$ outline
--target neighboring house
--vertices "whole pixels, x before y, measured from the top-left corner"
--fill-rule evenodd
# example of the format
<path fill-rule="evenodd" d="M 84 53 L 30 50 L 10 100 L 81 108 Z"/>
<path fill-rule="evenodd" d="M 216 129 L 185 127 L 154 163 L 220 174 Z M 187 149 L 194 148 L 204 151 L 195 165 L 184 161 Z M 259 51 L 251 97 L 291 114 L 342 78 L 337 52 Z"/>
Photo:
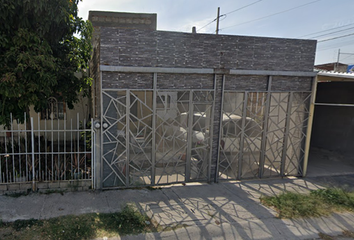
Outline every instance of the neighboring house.
<path fill-rule="evenodd" d="M 127 187 L 146 185 L 168 184 L 177 182 L 204 181 L 212 182 L 228 179 L 260 178 L 282 176 L 302 176 L 306 174 L 307 156 L 309 148 L 308 129 L 308 120 L 311 115 L 309 108 L 316 73 L 313 70 L 316 41 L 245 36 L 217 35 L 160 31 L 156 31 L 156 14 L 139 14 L 90 11 L 89 17 L 94 27 L 94 53 L 90 67 L 93 80 L 93 105 L 96 130 L 95 138 L 96 148 L 95 188 Z"/>
<path fill-rule="evenodd" d="M 25 123 L 19 123 L 14 118 L 9 128 L 0 127 L 0 185 L 5 184 L 1 191 L 14 190 L 26 190 L 30 189 L 37 190 L 55 189 L 60 188 L 63 190 L 68 189 L 76 189 L 79 181 L 81 186 L 87 189 L 91 186 L 92 169 L 90 164 L 93 162 L 92 155 L 92 145 L 91 113 L 92 106 L 90 100 L 80 95 L 79 100 L 75 105 L 73 109 L 69 109 L 64 102 L 59 101 L 56 97 L 50 97 L 46 108 L 37 114 L 31 106 L 29 116 L 26 116 Z M 67 180 L 77 180 L 76 185 L 69 181 Z"/>
<path fill-rule="evenodd" d="M 37 130 L 39 129 L 43 130 L 48 129 L 62 129 L 71 127 L 75 129 L 78 122 L 90 122 L 92 115 L 92 104 L 90 98 L 84 97 L 80 93 L 78 102 L 74 104 L 74 109 L 69 109 L 66 104 L 66 103 L 53 96 L 53 97 L 48 98 L 48 103 L 46 108 L 39 112 L 35 112 L 34 107 L 30 107 L 30 116 L 26 116 L 26 121 L 30 121 L 30 118 L 33 118 L 33 129 Z M 26 124 L 18 124 L 16 120 L 17 119 L 13 119 L 13 130 L 26 130 Z M 0 125 L 0 129 L 4 129 L 4 126 Z M 79 77 L 79 74 L 75 74 Z"/>
<path fill-rule="evenodd" d="M 343 73 L 347 72 L 348 64 L 346 64 L 338 62 L 333 62 L 331 63 L 321 64 L 313 66 L 318 70 L 327 71 L 343 72 Z"/>

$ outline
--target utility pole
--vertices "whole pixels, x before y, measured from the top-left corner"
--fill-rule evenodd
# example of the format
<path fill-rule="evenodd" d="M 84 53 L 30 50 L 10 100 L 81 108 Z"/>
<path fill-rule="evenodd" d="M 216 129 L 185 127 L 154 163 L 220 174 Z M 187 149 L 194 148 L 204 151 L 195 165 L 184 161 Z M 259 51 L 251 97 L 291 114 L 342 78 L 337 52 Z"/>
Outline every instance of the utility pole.
<path fill-rule="evenodd" d="M 217 22 L 216 27 L 216 35 L 218 35 L 219 31 L 219 25 L 220 11 L 220 7 L 218 7 L 217 14 L 217 19 L 216 17 Z"/>
<path fill-rule="evenodd" d="M 334 70 L 336 71 L 334 72 L 337 72 L 339 67 L 340 51 L 340 49 L 338 49 L 338 53 L 336 66 Z"/>

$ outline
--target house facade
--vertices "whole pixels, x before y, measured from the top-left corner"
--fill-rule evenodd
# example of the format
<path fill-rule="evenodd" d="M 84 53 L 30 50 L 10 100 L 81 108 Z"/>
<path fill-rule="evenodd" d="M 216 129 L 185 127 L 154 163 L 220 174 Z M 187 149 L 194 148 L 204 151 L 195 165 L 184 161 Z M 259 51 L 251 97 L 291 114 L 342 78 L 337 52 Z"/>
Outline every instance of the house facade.
<path fill-rule="evenodd" d="M 156 14 L 142 14 L 99 12 L 90 12 L 89 18 L 94 26 L 94 52 L 90 68 L 93 79 L 93 111 L 95 131 L 95 149 L 94 188 L 105 188 L 144 186 L 196 181 L 215 182 L 223 180 L 291 176 L 304 176 L 306 172 L 309 143 L 308 132 L 312 117 L 310 109 L 315 82 L 313 69 L 316 45 L 316 41 L 308 40 L 204 34 L 156 31 Z"/>

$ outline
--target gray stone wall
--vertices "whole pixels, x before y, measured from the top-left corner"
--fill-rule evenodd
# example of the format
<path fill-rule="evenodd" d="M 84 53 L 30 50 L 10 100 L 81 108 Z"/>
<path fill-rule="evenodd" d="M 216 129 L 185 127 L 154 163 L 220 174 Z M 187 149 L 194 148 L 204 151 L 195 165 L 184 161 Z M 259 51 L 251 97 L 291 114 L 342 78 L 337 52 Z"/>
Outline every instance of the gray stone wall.
<path fill-rule="evenodd" d="M 214 83 L 214 75 L 212 74 L 157 74 L 157 88 L 160 89 L 213 89 Z"/>
<path fill-rule="evenodd" d="M 103 72 L 102 75 L 102 87 L 104 88 L 115 89 L 152 89 L 153 87 L 153 74 L 149 73 L 125 73 L 107 72 Z"/>
<path fill-rule="evenodd" d="M 266 76 L 254 76 L 234 75 L 227 75 L 225 81 L 225 90 L 244 91 L 266 91 L 267 89 L 267 85 L 268 77 Z"/>
<path fill-rule="evenodd" d="M 299 71 L 313 71 L 316 43 L 314 40 L 304 40 L 275 38 L 236 36 L 203 34 L 198 34 L 130 29 L 122 29 L 110 27 L 101 27 L 101 60 L 102 64 L 114 66 L 164 67 L 185 68 L 216 68 L 237 69 L 260 70 Z"/>
<path fill-rule="evenodd" d="M 272 83 L 271 90 L 274 91 L 295 91 L 300 92 L 311 91 L 312 89 L 312 78 L 310 77 L 292 77 L 278 76 L 274 76 L 272 79 Z"/>

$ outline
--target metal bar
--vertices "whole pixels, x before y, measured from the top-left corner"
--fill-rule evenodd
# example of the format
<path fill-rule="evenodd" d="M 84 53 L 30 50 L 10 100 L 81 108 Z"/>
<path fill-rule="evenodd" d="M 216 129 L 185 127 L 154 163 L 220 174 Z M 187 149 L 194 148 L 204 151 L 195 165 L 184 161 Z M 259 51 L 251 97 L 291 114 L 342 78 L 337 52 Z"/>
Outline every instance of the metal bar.
<path fill-rule="evenodd" d="M 69 153 L 67 152 L 54 152 L 57 154 L 61 154 L 61 155 Z M 12 155 L 17 156 L 19 156 L 23 154 L 24 153 L 15 153 Z M 75 153 L 85 154 L 84 153 L 86 152 L 82 151 L 75 151 Z M 36 151 L 34 152 L 36 155 L 41 154 L 39 152 Z M 6 156 L 6 154 L 0 154 L 0 156 Z"/>
<path fill-rule="evenodd" d="M 4 157 L 5 165 L 5 173 L 3 177 L 3 181 L 6 182 L 8 182 L 8 163 L 7 158 L 8 156 L 7 147 L 5 147 L 5 153 Z M 5 144 L 7 144 L 7 133 L 5 133 Z M 27 167 L 27 162 L 26 165 Z"/>
<path fill-rule="evenodd" d="M 219 125 L 219 133 L 217 145 L 217 159 L 215 175 L 215 182 L 218 182 L 219 180 L 219 173 L 220 155 L 220 142 L 222 138 L 222 132 L 223 126 L 222 128 L 223 120 L 224 101 L 224 92 L 225 86 L 224 88 L 225 82 L 225 76 L 224 74 L 222 79 L 221 94 L 221 104 L 220 108 Z M 216 95 L 216 91 L 217 87 L 216 88 L 217 81 L 216 74 L 214 77 L 214 85 L 215 93 Z M 215 95 L 214 97 L 214 104 L 215 102 Z"/>
<path fill-rule="evenodd" d="M 77 152 L 78 150 L 77 157 L 77 179 L 79 179 L 80 173 L 80 152 L 79 154 L 80 148 L 80 132 L 77 132 Z M 80 129 L 79 114 L 78 112 L 77 114 L 77 128 L 75 129 Z"/>
<path fill-rule="evenodd" d="M 15 167 L 14 151 L 14 142 L 13 127 L 13 122 L 12 113 L 10 114 L 11 128 L 11 141 L 12 157 L 12 164 L 13 170 L 13 174 L 12 178 L 13 177 L 12 181 L 15 182 L 16 182 Z M 6 145 L 5 146 L 6 148 Z"/>
<path fill-rule="evenodd" d="M 330 103 L 313 103 L 315 106 L 330 106 L 345 107 L 354 107 L 354 104 L 336 104 L 332 103 L 334 104 Z M 312 104 L 312 102 L 310 103 Z"/>
<path fill-rule="evenodd" d="M 87 163 L 86 154 L 87 149 L 86 146 L 86 140 L 87 134 L 86 136 L 87 131 L 86 126 L 86 120 L 85 118 L 83 124 L 84 136 L 83 140 L 84 148 L 84 170 L 83 179 L 87 179 L 86 172 L 87 174 L 87 166 L 86 161 Z"/>
<path fill-rule="evenodd" d="M 150 73 L 174 73 L 197 74 L 216 74 L 221 72 L 218 69 L 206 68 L 174 68 L 152 67 L 136 67 L 116 66 L 112 66 L 100 65 L 100 71 L 107 72 L 127 72 Z M 285 71 L 280 71 L 258 70 L 244 70 L 232 69 L 230 70 L 226 70 L 228 74 L 245 75 L 264 75 L 271 76 L 269 75 L 278 76 L 302 76 L 313 77 L 317 75 L 317 72 L 307 72 Z"/>
<path fill-rule="evenodd" d="M 282 155 L 281 162 L 281 177 L 285 176 L 285 168 L 287 152 L 288 148 L 287 147 L 288 143 L 288 139 L 290 128 L 290 119 L 292 110 L 293 92 L 290 92 L 289 94 L 287 106 L 287 112 L 286 116 L 285 129 L 283 141 Z"/>
<path fill-rule="evenodd" d="M 247 115 L 247 111 L 248 95 L 248 91 L 244 92 L 244 98 L 243 109 L 241 125 L 240 144 L 239 155 L 238 162 L 239 160 L 238 170 L 238 174 L 237 179 L 241 179 L 242 173 L 243 156 L 244 144 L 245 126 L 246 119 Z"/>
<path fill-rule="evenodd" d="M 73 163 L 73 134 L 71 133 L 73 133 L 71 130 L 70 143 L 71 149 L 70 168 L 71 178 L 74 179 Z M 70 125 L 72 131 L 73 128 L 73 122 L 71 118 Z"/>
<path fill-rule="evenodd" d="M 29 181 L 29 176 L 30 178 L 29 174 L 28 165 L 28 147 L 27 143 L 28 144 L 27 127 L 27 115 L 25 111 L 24 115 L 24 119 L 25 135 L 25 150 L 26 156 L 25 154 L 26 158 L 25 156 L 26 162 L 26 181 Z"/>
<path fill-rule="evenodd" d="M 313 85 L 312 90 L 313 90 L 311 98 L 309 113 L 308 120 L 308 124 L 306 138 L 305 147 L 305 151 L 303 167 L 303 177 L 305 177 L 307 173 L 308 161 L 309 154 L 310 148 L 310 144 L 312 129 L 314 112 L 315 110 L 315 103 L 317 91 L 317 78 L 316 76 L 313 80 Z"/>
<path fill-rule="evenodd" d="M 22 174 L 21 159 L 21 154 L 18 159 L 19 169 L 19 175 L 20 179 L 22 179 L 22 175 L 20 174 Z M 20 134 L 18 134 L 17 138 L 18 142 L 18 146 L 19 148 L 18 152 L 21 153 L 21 143 Z M 20 130 L 19 123 L 18 119 L 16 122 L 17 122 L 17 129 Z"/>
<path fill-rule="evenodd" d="M 38 154 L 39 152 L 38 159 L 39 157 L 38 161 L 39 159 L 39 170 L 40 178 L 37 180 L 43 180 L 43 176 L 41 174 L 41 153 L 40 155 L 41 151 L 41 137 L 39 131 L 38 133 Z M 40 119 L 39 115 L 40 116 L 38 112 L 37 115 L 37 120 L 38 128 L 36 129 L 40 130 Z"/>
<path fill-rule="evenodd" d="M 55 176 L 54 175 L 54 151 L 53 138 L 53 134 L 54 134 L 52 131 L 51 136 L 51 158 L 52 170 L 51 168 L 52 172 L 52 181 L 53 181 Z M 53 118 L 51 118 L 51 129 L 55 128 L 53 126 Z"/>
<path fill-rule="evenodd" d="M 236 93 L 244 93 L 245 90 L 238 90 L 230 89 L 232 90 L 228 89 L 225 89 L 225 92 Z M 275 93 L 284 93 L 284 91 L 278 90 L 274 90 L 274 89 L 270 92 Z M 253 90 L 256 91 L 259 93 L 263 93 L 261 92 L 265 93 L 268 91 L 265 90 Z M 312 93 L 312 91 L 299 91 L 302 93 Z"/>
<path fill-rule="evenodd" d="M 102 82 L 103 78 L 102 73 L 100 70 L 99 87 L 99 91 L 100 95 L 99 104 L 100 109 L 96 112 L 100 113 L 100 118 L 101 126 L 99 129 L 99 134 L 97 134 L 98 138 L 98 143 L 96 144 L 100 146 L 99 151 L 97 148 L 96 150 L 97 156 L 96 160 L 99 162 L 96 162 L 95 166 L 97 170 L 96 175 L 95 185 L 96 185 L 98 189 L 102 189 L 103 185 L 103 180 L 102 182 L 103 176 L 103 162 L 104 164 L 103 157 L 103 137 L 103 126 L 102 128 L 103 122 L 103 97 Z"/>
<path fill-rule="evenodd" d="M 67 170 L 66 167 L 66 144 L 67 146 L 66 141 L 67 143 L 66 136 L 66 131 L 63 132 L 65 133 L 63 133 L 64 135 L 64 180 L 67 180 L 66 171 Z M 64 126 L 63 124 L 64 131 L 65 130 L 66 130 L 66 122 L 67 118 L 66 117 L 66 113 L 64 113 L 64 124 L 63 122 Z"/>
<path fill-rule="evenodd" d="M 157 92 L 156 94 L 157 88 L 157 73 L 154 73 L 153 80 L 153 106 L 152 125 L 152 161 L 151 180 L 151 184 L 154 185 L 155 185 L 155 178 L 156 170 L 155 172 L 156 158 L 156 116 L 157 112 L 156 107 L 156 102 Z"/>
<path fill-rule="evenodd" d="M 32 148 L 31 146 L 32 152 L 32 190 L 35 191 L 36 191 L 35 175 L 35 171 L 34 166 L 35 168 L 34 160 L 35 162 L 34 155 L 34 138 L 33 121 L 33 117 L 31 117 L 31 142 Z"/>
<path fill-rule="evenodd" d="M 65 132 L 82 132 L 82 129 L 65 130 L 64 129 L 60 130 L 53 130 L 47 129 L 49 130 L 36 130 L 36 132 L 41 133 L 48 132 L 52 133 Z M 23 130 L 19 129 L 21 130 L 13 130 L 14 133 L 22 133 L 26 132 L 29 133 L 32 131 L 30 130 Z"/>
<path fill-rule="evenodd" d="M 186 157 L 185 176 L 185 180 L 187 183 L 190 179 L 191 167 L 191 158 L 192 140 L 193 128 L 192 130 L 193 124 L 193 90 L 189 91 L 189 104 L 188 123 L 187 142 L 187 152 Z"/>
<path fill-rule="evenodd" d="M 125 165 L 126 165 L 125 169 L 126 177 L 125 182 L 126 180 L 126 187 L 129 187 L 129 169 L 130 151 L 130 90 L 127 90 L 126 93 L 126 161 Z"/>
<path fill-rule="evenodd" d="M 273 76 L 289 76 L 308 77 L 313 77 L 317 75 L 317 72 L 305 72 L 287 71 L 278 71 L 260 70 L 235 70 L 231 69 L 230 72 L 230 74 L 239 75 L 254 75 Z"/>
<path fill-rule="evenodd" d="M 186 89 L 178 88 L 171 89 L 165 88 L 160 88 L 156 90 L 158 90 L 162 92 L 173 92 L 186 91 Z M 143 89 L 134 89 L 134 91 L 153 91 L 153 88 L 145 88 Z M 103 91 L 108 92 L 117 91 L 117 89 L 115 88 L 104 88 Z M 202 88 L 204 89 L 198 89 L 198 91 L 212 91 L 215 89 L 206 88 Z M 123 91 L 132 90 L 131 88 L 119 88 L 119 91 Z"/>
<path fill-rule="evenodd" d="M 199 73 L 200 74 L 212 74 L 214 73 L 214 69 L 209 69 L 189 68 L 173 68 L 153 67 L 134 67 L 116 66 L 112 66 L 100 65 L 100 71 L 107 72 L 128 72 L 149 73 L 178 73 L 195 74 Z"/>
<path fill-rule="evenodd" d="M 91 118 L 91 185 L 94 190 L 95 188 L 94 180 L 95 178 L 95 170 L 94 172 L 95 166 L 95 138 L 94 123 L 93 118 Z"/>
<path fill-rule="evenodd" d="M 59 153 L 60 149 L 60 136 L 59 127 L 60 129 L 59 124 L 59 116 L 58 114 L 57 127 L 58 131 L 57 136 L 57 146 L 58 148 L 57 150 Z M 57 157 L 58 157 L 57 162 L 58 169 L 57 170 L 58 176 L 58 180 L 62 180 L 60 178 L 61 173 L 60 172 L 60 154 L 58 154 Z"/>
<path fill-rule="evenodd" d="M 211 172 L 212 158 L 213 144 L 214 128 L 213 124 L 214 124 L 215 101 L 216 95 L 217 86 L 216 83 L 217 83 L 216 79 L 216 75 L 214 75 L 214 83 L 213 98 L 211 111 L 210 116 L 209 128 L 210 126 L 209 133 L 209 153 L 208 164 L 207 177 L 207 181 L 210 182 L 211 180 Z M 217 149 L 216 170 L 214 177 L 214 182 L 217 182 L 218 176 L 218 162 L 219 164 L 218 157 L 220 148 L 219 140 L 216 147 Z M 225 76 L 223 76 L 223 80 L 222 80 L 224 83 Z M 220 110 L 222 114 L 222 106 Z M 222 82 L 222 89 L 224 85 Z M 223 95 L 221 95 L 221 100 L 223 97 Z"/>
<path fill-rule="evenodd" d="M 45 138 L 44 136 L 45 140 L 45 177 L 47 181 L 48 179 L 48 165 L 47 152 L 48 148 L 47 144 L 48 146 L 47 137 L 47 133 L 46 131 L 44 132 Z M 46 125 L 47 127 L 47 121 L 45 118 L 44 123 L 45 127 L 45 131 L 47 129 Z"/>
<path fill-rule="evenodd" d="M 3 183 L 4 179 L 3 180 L 2 167 L 2 159 L 3 159 L 0 155 L 0 183 Z"/>
<path fill-rule="evenodd" d="M 268 131 L 268 125 L 270 106 L 271 94 L 272 80 L 272 76 L 269 76 L 268 79 L 267 93 L 266 98 L 265 109 L 263 117 L 263 126 L 262 139 L 260 152 L 259 167 L 259 178 L 263 178 L 262 177 L 264 170 L 265 157 L 266 151 L 266 147 Z"/>

